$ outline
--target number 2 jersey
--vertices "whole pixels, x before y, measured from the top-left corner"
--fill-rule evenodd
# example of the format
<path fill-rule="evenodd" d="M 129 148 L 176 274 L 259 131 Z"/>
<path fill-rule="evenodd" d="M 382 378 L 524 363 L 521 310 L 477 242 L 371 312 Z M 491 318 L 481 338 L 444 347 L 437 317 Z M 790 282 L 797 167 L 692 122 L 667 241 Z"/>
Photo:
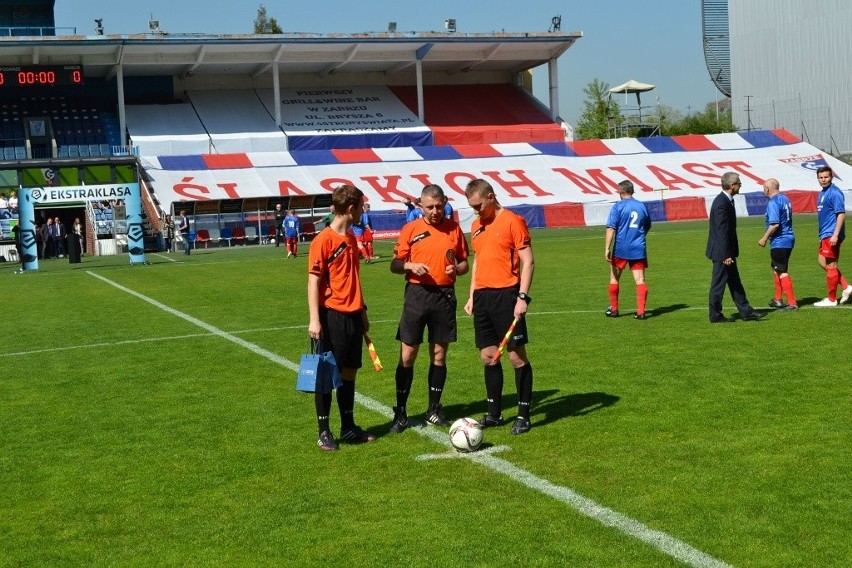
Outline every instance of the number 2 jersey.
<path fill-rule="evenodd" d="M 616 230 L 613 256 L 627 260 L 639 260 L 647 258 L 646 236 L 651 227 L 651 220 L 645 205 L 634 198 L 626 198 L 616 203 L 610 211 L 607 222 L 607 227 Z"/>

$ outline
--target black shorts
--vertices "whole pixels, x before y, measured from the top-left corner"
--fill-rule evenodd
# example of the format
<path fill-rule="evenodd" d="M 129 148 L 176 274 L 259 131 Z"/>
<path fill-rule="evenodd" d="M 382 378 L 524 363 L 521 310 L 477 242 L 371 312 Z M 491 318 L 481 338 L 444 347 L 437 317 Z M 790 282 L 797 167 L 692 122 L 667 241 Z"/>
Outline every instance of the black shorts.
<path fill-rule="evenodd" d="M 424 330 L 427 326 L 429 330 L 428 339 L 429 343 L 448 343 L 457 341 L 457 327 L 456 316 L 457 302 L 454 287 L 425 286 L 418 284 L 407 284 L 405 290 L 405 297 L 403 311 L 398 328 L 396 339 L 409 345 L 418 345 L 423 343 Z"/>
<path fill-rule="evenodd" d="M 475 334 L 475 341 L 477 349 L 483 349 L 489 346 L 498 346 L 505 335 L 514 318 L 514 309 L 517 299 L 518 287 L 500 289 L 485 289 L 475 290 L 473 296 L 473 310 Z M 525 317 L 516 324 L 513 334 L 508 341 L 507 347 L 512 348 L 529 342 Z"/>
<path fill-rule="evenodd" d="M 362 315 L 360 311 L 352 313 L 342 313 L 334 310 L 320 307 L 320 322 L 322 330 L 323 351 L 331 350 L 334 354 L 338 369 L 360 369 L 362 365 L 362 349 L 364 332 Z"/>
<path fill-rule="evenodd" d="M 786 273 L 788 272 L 789 259 L 792 252 L 792 248 L 773 248 L 770 250 L 771 260 L 771 265 L 774 271 L 779 274 Z"/>

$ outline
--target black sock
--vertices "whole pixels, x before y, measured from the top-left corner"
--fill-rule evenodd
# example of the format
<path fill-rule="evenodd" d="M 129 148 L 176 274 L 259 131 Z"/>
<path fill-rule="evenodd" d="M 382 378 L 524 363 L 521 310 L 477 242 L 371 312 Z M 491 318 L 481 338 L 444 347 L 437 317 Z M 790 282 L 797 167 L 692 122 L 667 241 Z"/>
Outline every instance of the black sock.
<path fill-rule="evenodd" d="M 430 364 L 428 377 L 429 389 L 429 408 L 432 409 L 436 407 L 440 402 L 446 380 L 447 372 L 446 366 L 439 366 L 434 364 Z"/>
<path fill-rule="evenodd" d="M 502 365 L 499 363 L 491 365 L 484 366 L 487 406 L 487 413 L 494 418 L 499 418 L 502 410 L 502 394 L 504 378 Z"/>
<path fill-rule="evenodd" d="M 315 405 L 317 416 L 319 432 L 328 431 L 330 432 L 329 419 L 331 404 L 331 392 L 325 393 L 317 391 L 315 394 Z"/>
<path fill-rule="evenodd" d="M 406 368 L 399 364 L 396 369 L 395 377 L 396 385 L 396 397 L 397 407 L 404 409 L 406 407 L 414 375 L 414 368 L 412 367 Z"/>
<path fill-rule="evenodd" d="M 515 369 L 515 380 L 518 397 L 518 416 L 524 418 L 529 419 L 531 400 L 532 402 L 533 382 L 533 374 L 531 365 L 529 362 L 525 365 Z"/>
<path fill-rule="evenodd" d="M 353 416 L 355 387 L 354 381 L 343 380 L 341 385 L 337 390 L 337 402 L 341 417 L 341 429 L 346 429 L 355 425 Z"/>

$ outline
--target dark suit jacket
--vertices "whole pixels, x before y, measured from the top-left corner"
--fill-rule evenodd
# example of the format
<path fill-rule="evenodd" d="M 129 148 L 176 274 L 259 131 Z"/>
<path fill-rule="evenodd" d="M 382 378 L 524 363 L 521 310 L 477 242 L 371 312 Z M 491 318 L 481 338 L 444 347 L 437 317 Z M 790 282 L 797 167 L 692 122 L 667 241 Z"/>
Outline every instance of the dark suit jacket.
<path fill-rule="evenodd" d="M 739 253 L 736 226 L 736 211 L 730 197 L 722 191 L 715 199 L 712 204 L 709 215 L 709 233 L 706 251 L 707 258 L 714 261 L 720 261 L 730 258 L 737 258 Z"/>

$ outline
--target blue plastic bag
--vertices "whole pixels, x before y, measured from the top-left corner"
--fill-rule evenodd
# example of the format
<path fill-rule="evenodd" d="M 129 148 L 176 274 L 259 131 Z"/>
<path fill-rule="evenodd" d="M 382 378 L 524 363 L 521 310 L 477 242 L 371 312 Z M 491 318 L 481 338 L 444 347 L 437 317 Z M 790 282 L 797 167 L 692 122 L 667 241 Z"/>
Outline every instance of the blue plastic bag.
<path fill-rule="evenodd" d="M 321 340 L 310 339 L 310 352 L 302 355 L 296 381 L 296 390 L 303 392 L 317 392 L 328 393 L 337 388 L 343 383 L 333 353 L 329 351 L 323 352 Z"/>

